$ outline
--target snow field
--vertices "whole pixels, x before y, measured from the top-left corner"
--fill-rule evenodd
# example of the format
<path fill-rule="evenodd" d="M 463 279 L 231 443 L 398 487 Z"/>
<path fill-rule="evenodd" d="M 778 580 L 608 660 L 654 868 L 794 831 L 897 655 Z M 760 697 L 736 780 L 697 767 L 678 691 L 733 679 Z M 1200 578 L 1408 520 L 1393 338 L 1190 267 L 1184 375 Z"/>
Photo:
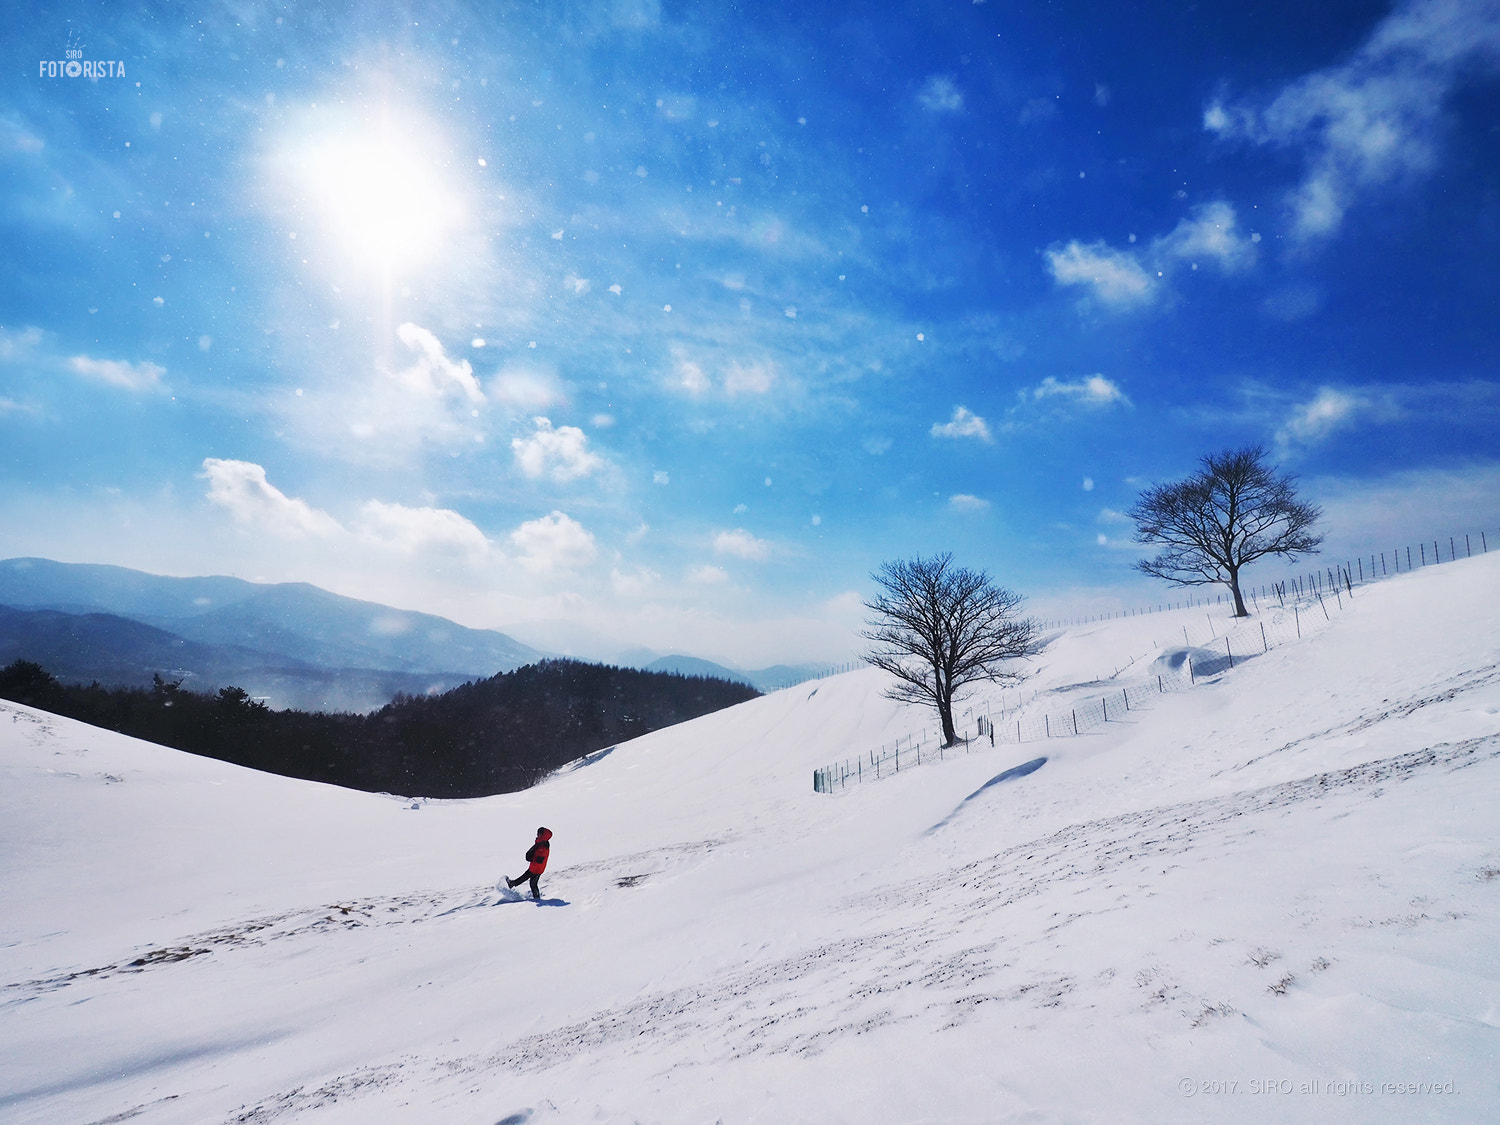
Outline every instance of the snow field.
<path fill-rule="evenodd" d="M 872 669 L 805 684 L 632 742 L 524 793 L 464 802 L 409 802 L 254 774 L 4 704 L 0 714 L 0 984 L 0 1121 L 13 1122 L 696 1122 L 1379 1122 L 1487 1120 L 1500 1109 L 1500 835 L 1493 812 L 1500 775 L 1500 558 L 1485 556 L 1359 589 L 1352 605 L 1306 637 L 1083 736 L 997 747 L 826 796 L 811 792 L 812 769 L 932 726 L 930 714 L 885 702 Z M 1032 663 L 1028 707 L 1064 707 L 1128 663 L 1122 683 L 1181 640 L 1171 612 L 1067 631 Z M 540 823 L 557 833 L 542 904 L 491 905 Z M 1045 756 L 1036 772 L 986 787 L 1002 770 Z M 1438 1092 L 1396 1093 L 1385 1084 L 1427 1082 Z"/>

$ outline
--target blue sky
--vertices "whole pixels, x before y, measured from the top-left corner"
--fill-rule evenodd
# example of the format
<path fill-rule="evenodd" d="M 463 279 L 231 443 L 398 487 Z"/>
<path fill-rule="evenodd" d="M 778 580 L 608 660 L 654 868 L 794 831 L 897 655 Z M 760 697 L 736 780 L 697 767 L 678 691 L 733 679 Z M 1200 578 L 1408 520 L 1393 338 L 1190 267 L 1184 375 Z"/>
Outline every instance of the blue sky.
<path fill-rule="evenodd" d="M 754 665 L 852 654 L 871 572 L 883 559 L 947 550 L 1053 613 L 1154 603 L 1170 595 L 1129 569 L 1140 553 L 1121 514 L 1148 482 L 1184 476 L 1202 453 L 1260 442 L 1326 511 L 1330 551 L 1342 554 L 1500 524 L 1500 5 L 1492 0 L 1419 0 L 1415 3 L 726 5 L 617 0 L 606 3 L 216 4 L 66 4 L 9 14 L 0 95 L 0 554 L 299 581 L 501 629 L 542 647 L 610 658 L 634 646 Z"/>

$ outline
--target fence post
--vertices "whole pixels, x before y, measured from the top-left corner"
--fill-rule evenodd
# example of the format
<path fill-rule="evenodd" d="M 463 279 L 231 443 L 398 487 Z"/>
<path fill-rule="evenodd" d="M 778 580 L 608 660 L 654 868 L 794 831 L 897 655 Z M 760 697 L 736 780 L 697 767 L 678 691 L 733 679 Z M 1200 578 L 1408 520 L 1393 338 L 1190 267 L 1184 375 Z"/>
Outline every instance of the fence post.
<path fill-rule="evenodd" d="M 1078 730 L 1076 718 L 1076 707 L 1072 711 L 1072 721 L 1075 737 L 1078 733 Z"/>
<path fill-rule="evenodd" d="M 1016 725 L 1017 733 L 1017 740 L 1018 746 L 1021 742 L 1021 724 L 1019 718 Z"/>
<path fill-rule="evenodd" d="M 1297 607 L 1294 604 L 1294 621 L 1296 628 L 1298 638 L 1300 639 L 1300 618 Z"/>
<path fill-rule="evenodd" d="M 1046 737 L 1050 739 L 1050 716 L 1044 714 L 1044 725 Z"/>
<path fill-rule="evenodd" d="M 1108 723 L 1107 702 L 1107 696 L 1101 699 L 1103 707 L 1104 721 Z"/>
<path fill-rule="evenodd" d="M 1186 661 L 1190 675 L 1190 683 L 1195 685 L 1195 674 L 1193 669 L 1190 654 Z"/>

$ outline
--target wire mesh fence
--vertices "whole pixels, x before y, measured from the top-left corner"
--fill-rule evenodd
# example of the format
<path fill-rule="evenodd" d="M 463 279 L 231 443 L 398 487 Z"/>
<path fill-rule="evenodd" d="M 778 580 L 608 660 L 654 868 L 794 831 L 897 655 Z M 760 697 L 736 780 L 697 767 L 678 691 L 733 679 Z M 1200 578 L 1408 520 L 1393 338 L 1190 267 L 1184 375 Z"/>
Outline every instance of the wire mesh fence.
<path fill-rule="evenodd" d="M 1330 568 L 1327 574 L 1287 583 L 1271 594 L 1277 600 L 1258 617 L 1237 620 L 1227 629 L 1207 613 L 1201 625 L 1182 623 L 1182 646 L 1166 645 L 1138 678 L 1063 704 L 1049 702 L 1049 693 L 1035 693 L 1030 700 L 996 714 L 971 712 L 963 728 L 975 733 L 947 746 L 934 736 L 910 737 L 814 771 L 814 791 L 833 794 L 863 782 L 882 779 L 920 766 L 998 747 L 1082 735 L 1111 723 L 1128 720 L 1133 712 L 1147 709 L 1157 695 L 1184 690 L 1216 678 L 1275 647 L 1299 640 L 1326 624 L 1353 599 L 1356 582 Z"/>
<path fill-rule="evenodd" d="M 1488 551 L 1487 529 L 1479 529 L 1372 552 L 1289 577 L 1279 582 L 1249 585 L 1241 588 L 1247 607 L 1257 611 L 1269 605 L 1285 604 L 1288 596 L 1310 597 L 1317 591 L 1328 597 L 1334 586 L 1356 587 L 1426 567 L 1454 561 Z M 1183 600 L 1069 619 L 1049 619 L 1037 622 L 1042 629 L 1054 629 L 1190 608 L 1222 605 L 1231 600 L 1227 594 L 1194 597 L 1191 593 Z M 1465 548 L 1462 556 L 1457 552 L 1460 544 Z"/>

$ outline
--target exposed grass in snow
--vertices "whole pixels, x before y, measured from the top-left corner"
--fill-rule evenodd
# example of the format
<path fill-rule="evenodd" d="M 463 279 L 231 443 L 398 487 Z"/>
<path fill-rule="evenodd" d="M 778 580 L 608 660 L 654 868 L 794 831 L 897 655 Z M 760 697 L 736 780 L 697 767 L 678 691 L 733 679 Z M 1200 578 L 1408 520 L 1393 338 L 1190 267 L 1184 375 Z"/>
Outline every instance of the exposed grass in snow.
<path fill-rule="evenodd" d="M 0 1118 L 8 1122 L 703 1122 L 1232 1122 L 1472 1122 L 1500 1115 L 1500 650 L 1500 557 L 1488 556 L 1372 586 L 1310 635 L 1081 736 L 984 750 L 829 797 L 810 791 L 813 768 L 925 730 L 931 717 L 884 701 L 873 670 L 806 684 L 631 742 L 520 795 L 423 805 L 251 773 L 7 705 L 0 716 Z M 1167 613 L 1086 626 L 1058 636 L 1033 666 L 1026 706 L 1046 707 L 1143 671 L 1182 635 Z M 542 905 L 498 902 L 496 879 L 517 873 L 536 824 L 557 832 Z M 1045 757 L 1044 765 L 990 786 L 1004 772 Z"/>

